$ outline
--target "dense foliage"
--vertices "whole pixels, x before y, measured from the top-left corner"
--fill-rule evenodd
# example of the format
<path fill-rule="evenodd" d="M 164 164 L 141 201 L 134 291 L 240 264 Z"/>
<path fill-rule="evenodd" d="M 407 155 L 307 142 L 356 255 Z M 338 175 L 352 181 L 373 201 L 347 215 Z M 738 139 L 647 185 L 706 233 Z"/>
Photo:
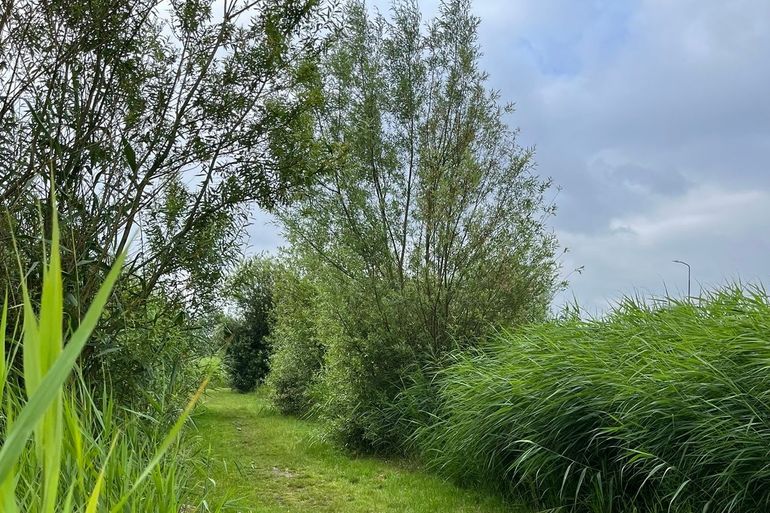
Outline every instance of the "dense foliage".
<path fill-rule="evenodd" d="M 13 233 L 33 291 L 41 281 L 38 240 L 39 220 L 52 217 L 44 205 L 41 217 L 37 204 L 57 184 L 63 239 L 62 269 L 69 278 L 64 302 L 65 316 L 75 322 L 91 300 L 116 254 L 127 252 L 126 268 L 97 333 L 83 354 L 88 378 L 100 378 L 105 365 L 121 384 L 132 379 L 131 367 L 141 366 L 132 387 L 151 391 L 179 362 L 186 336 L 200 328 L 217 295 L 224 269 L 235 260 L 247 209 L 254 203 L 267 206 L 284 201 L 291 189 L 302 184 L 318 170 L 292 164 L 292 158 L 302 157 L 308 136 L 309 109 L 318 102 L 315 61 L 333 30 L 333 9 L 318 0 L 194 1 L 181 0 L 162 3 L 151 0 L 59 1 L 9 0 L 0 11 L 0 201 L 12 220 L 0 222 L 0 288 L 9 290 L 13 304 L 19 304 L 16 288 L 6 286 L 20 281 L 10 240 Z"/>
<path fill-rule="evenodd" d="M 194 403 L 195 398 L 170 428 L 156 421 L 152 423 L 118 408 L 107 391 L 98 402 L 91 396 L 75 366 L 77 358 L 97 324 L 123 262 L 122 254 L 108 274 L 76 329 L 64 332 L 63 292 L 66 288 L 62 279 L 58 224 L 54 213 L 52 218 L 50 260 L 44 264 L 39 313 L 35 311 L 26 282 L 21 282 L 23 321 L 12 329 L 13 337 L 6 340 L 9 307 L 7 297 L 0 312 L 0 508 L 4 513 L 103 513 L 120 511 L 173 513 L 205 505 L 207 511 L 220 511 L 220 505 L 207 503 L 203 497 L 192 498 L 194 462 L 192 448 L 177 441 L 180 431 Z M 21 369 L 10 365 L 17 353 L 24 360 Z"/>
<path fill-rule="evenodd" d="M 322 368 L 325 349 L 324 342 L 319 332 L 323 320 L 329 317 L 322 311 L 318 289 L 308 277 L 299 275 L 285 266 L 277 278 L 274 291 L 274 324 L 270 339 L 273 350 L 270 362 L 271 370 L 267 381 L 273 402 L 283 414 L 307 414 L 314 403 L 313 393 Z"/>
<path fill-rule="evenodd" d="M 230 374 L 231 387 L 241 392 L 249 392 L 264 381 L 269 371 L 271 318 L 273 309 L 273 290 L 277 265 L 271 258 L 256 256 L 242 262 L 226 282 L 225 296 L 231 300 L 235 316 L 226 318 L 224 322 L 224 331 L 227 367 Z"/>
<path fill-rule="evenodd" d="M 767 449 L 770 444 L 770 378 L 766 369 L 770 358 L 770 302 L 764 291 L 748 294 L 738 289 L 726 289 L 692 302 L 665 301 L 653 307 L 626 300 L 604 319 L 587 321 L 577 319 L 541 324 L 499 334 L 489 345 L 472 352 L 455 352 L 452 365 L 440 372 L 431 387 L 422 383 L 406 393 L 405 405 L 432 394 L 432 416 L 415 419 L 415 442 L 426 462 L 440 473 L 471 484 L 490 485 L 531 498 L 544 506 L 602 513 L 618 511 L 763 512 L 770 508 L 770 471 L 767 464 Z"/>
<path fill-rule="evenodd" d="M 308 404 L 309 384 L 319 413 L 340 439 L 353 448 L 387 448 L 396 443 L 383 412 L 398 392 L 405 370 L 453 347 L 472 345 L 496 324 L 514 325 L 543 319 L 556 284 L 555 240 L 544 224 L 554 209 L 543 200 L 550 183 L 532 173 L 532 153 L 516 144 L 516 133 L 503 121 L 510 108 L 500 104 L 497 93 L 488 89 L 485 73 L 478 68 L 480 53 L 476 38 L 477 19 L 470 14 L 469 0 L 443 2 L 438 17 L 424 28 L 416 4 L 406 1 L 394 2 L 392 20 L 370 15 L 363 2 L 351 1 L 345 11 L 343 36 L 321 63 L 325 101 L 315 112 L 317 140 L 331 153 L 323 155 L 328 174 L 309 186 L 280 216 L 292 247 L 288 251 L 296 271 L 314 292 L 306 294 L 307 287 L 286 287 L 290 303 L 311 302 L 312 317 L 291 307 L 279 312 L 276 330 L 287 334 L 283 341 L 277 336 L 273 383 L 282 385 L 275 395 L 281 409 L 291 411 Z M 296 386 L 298 397 L 288 391 Z"/>

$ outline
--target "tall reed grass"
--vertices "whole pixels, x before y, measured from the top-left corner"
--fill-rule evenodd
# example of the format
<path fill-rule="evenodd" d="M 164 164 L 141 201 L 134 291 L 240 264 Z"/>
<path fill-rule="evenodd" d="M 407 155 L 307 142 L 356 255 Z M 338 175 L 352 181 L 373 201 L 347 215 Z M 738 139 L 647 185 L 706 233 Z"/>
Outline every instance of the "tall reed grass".
<path fill-rule="evenodd" d="M 76 365 L 77 358 L 97 323 L 119 273 L 123 259 L 119 257 L 78 327 L 65 338 L 62 298 L 63 292 L 58 221 L 54 212 L 49 256 L 45 265 L 39 312 L 34 311 L 30 290 L 21 282 L 23 318 L 21 326 L 8 327 L 8 296 L 3 304 L 0 326 L 0 493 L 0 513 L 178 513 L 182 511 L 217 511 L 219 507 L 191 498 L 193 470 L 190 450 L 178 436 L 205 384 L 201 386 L 184 411 L 167 431 L 147 428 L 146 423 L 119 409 L 106 391 L 98 405 L 80 380 Z M 12 363 L 21 355 L 22 369 Z M 6 341 L 7 333 L 14 335 Z"/>
<path fill-rule="evenodd" d="M 576 319 L 531 326 L 517 331 L 500 333 L 489 345 L 473 353 L 463 352 L 453 355 L 452 364 L 437 374 L 431 386 L 421 385 L 406 391 L 406 395 L 425 395 L 432 388 L 436 402 L 435 411 L 421 423 L 413 439 L 428 464 L 445 475 L 470 484 L 490 484 L 504 491 L 533 498 L 541 507 L 564 511 L 618 512 L 649 511 L 765 513 L 770 510 L 770 305 L 764 291 L 746 292 L 736 287 L 724 289 L 694 301 L 667 301 L 654 307 L 632 300 L 625 301 L 604 319 L 584 321 Z"/>

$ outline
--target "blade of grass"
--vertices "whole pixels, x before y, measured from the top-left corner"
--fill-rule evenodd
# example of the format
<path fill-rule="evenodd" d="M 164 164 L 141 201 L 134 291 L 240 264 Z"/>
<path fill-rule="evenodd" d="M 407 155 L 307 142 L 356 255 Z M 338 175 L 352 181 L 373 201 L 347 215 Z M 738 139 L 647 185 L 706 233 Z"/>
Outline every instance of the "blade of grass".
<path fill-rule="evenodd" d="M 54 401 L 62 386 L 74 367 L 79 355 L 96 325 L 113 287 L 120 273 L 125 256 L 121 254 L 100 288 L 77 330 L 72 336 L 57 360 L 43 379 L 36 391 L 19 414 L 0 451 L 0 483 L 11 474 L 12 467 L 21 453 L 30 435 L 50 405 Z M 25 304 L 25 308 L 31 310 L 31 305 Z"/>
<path fill-rule="evenodd" d="M 96 513 L 99 499 L 104 481 L 105 472 L 109 461 L 117 442 L 119 434 L 116 434 L 112 442 L 109 450 L 97 479 L 96 483 L 89 498 L 86 508 L 85 513 Z"/>

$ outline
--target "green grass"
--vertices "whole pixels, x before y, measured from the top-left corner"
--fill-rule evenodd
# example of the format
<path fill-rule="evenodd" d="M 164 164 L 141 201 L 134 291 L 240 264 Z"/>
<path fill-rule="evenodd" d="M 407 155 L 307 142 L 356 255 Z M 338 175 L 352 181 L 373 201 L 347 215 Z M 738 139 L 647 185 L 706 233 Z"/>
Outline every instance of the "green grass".
<path fill-rule="evenodd" d="M 37 291 L 28 290 L 25 282 L 19 284 L 23 294 L 22 305 L 9 305 L 6 294 L 0 310 L 0 513 L 176 513 L 193 508 L 200 503 L 188 497 L 195 494 L 196 488 L 191 480 L 192 451 L 179 436 L 193 406 L 203 390 L 203 385 L 173 426 L 167 430 L 142 424 L 133 415 L 120 411 L 108 393 L 97 403 L 77 370 L 78 356 L 97 324 L 119 274 L 123 258 L 119 256 L 80 323 L 71 333 L 66 327 L 63 311 L 63 273 L 61 267 L 58 222 L 54 198 L 50 250 L 45 261 L 39 306 L 32 301 Z M 20 324 L 8 325 L 9 308 L 20 308 L 24 312 Z M 219 505 L 211 501 L 206 511 L 219 512 Z"/>
<path fill-rule="evenodd" d="M 495 513 L 524 511 L 499 499 L 456 487 L 405 463 L 366 457 L 351 457 L 318 438 L 316 423 L 279 415 L 270 405 L 263 390 L 250 394 L 239 394 L 223 390 L 207 392 L 203 400 L 203 412 L 195 418 L 205 445 L 211 446 L 210 477 L 221 494 L 229 493 L 239 499 L 240 511 L 302 513 L 388 513 Z"/>
<path fill-rule="evenodd" d="M 417 430 L 415 439 L 429 468 L 459 481 L 478 486 L 495 484 L 505 492 L 519 493 L 545 506 L 590 513 L 651 512 L 765 513 L 770 510 L 770 301 L 763 290 L 747 292 L 734 286 L 692 301 L 666 301 L 654 306 L 628 300 L 604 319 L 584 321 L 576 319 L 540 324 L 501 334 L 480 351 L 455 353 L 452 364 L 440 371 L 429 389 L 437 396 L 435 414 Z M 425 386 L 405 393 L 424 394 Z"/>

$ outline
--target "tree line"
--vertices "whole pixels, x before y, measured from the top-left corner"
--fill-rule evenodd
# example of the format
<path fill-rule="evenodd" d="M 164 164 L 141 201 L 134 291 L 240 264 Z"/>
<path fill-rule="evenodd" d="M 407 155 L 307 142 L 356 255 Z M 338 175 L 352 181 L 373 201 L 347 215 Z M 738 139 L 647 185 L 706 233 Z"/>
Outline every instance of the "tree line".
<path fill-rule="evenodd" d="M 336 31 L 336 6 L 314 0 L 180 1 L 161 3 L 150 0 L 8 0 L 0 13 L 0 201 L 5 215 L 0 226 L 0 288 L 8 289 L 14 305 L 19 303 L 17 256 L 33 291 L 42 281 L 39 245 L 40 223 L 51 219 L 47 200 L 53 187 L 57 192 L 63 247 L 62 267 L 68 283 L 65 305 L 67 322 L 76 325 L 118 253 L 128 252 L 124 270 L 97 334 L 84 352 L 82 365 L 91 378 L 100 382 L 106 372 L 127 397 L 138 397 L 146 389 L 166 390 L 170 376 L 182 376 L 186 357 L 205 343 L 226 268 L 237 260 L 247 210 L 254 202 L 266 208 L 286 201 L 292 189 L 306 183 L 318 171 L 294 164 L 303 157 L 311 131 L 309 109 L 318 101 L 317 60 Z"/>
<path fill-rule="evenodd" d="M 309 154 L 308 169 L 325 168 L 325 172 L 296 192 L 291 202 L 274 209 L 288 242 L 273 276 L 271 333 L 259 343 L 272 353 L 267 381 L 276 403 L 286 413 L 314 415 L 322 419 L 333 437 L 352 449 L 386 451 L 399 450 L 410 430 L 409 417 L 397 403 L 405 385 L 416 373 L 435 372 L 450 351 L 475 348 L 500 326 L 517 326 L 547 319 L 551 299 L 560 284 L 556 238 L 547 223 L 555 208 L 548 198 L 551 182 L 534 173 L 533 151 L 517 144 L 517 131 L 507 124 L 513 111 L 487 83 L 477 37 L 478 18 L 472 15 L 470 1 L 456 0 L 442 3 L 435 19 L 425 21 L 416 2 L 394 2 L 389 16 L 373 12 L 364 2 L 350 2 L 343 9 L 341 36 L 319 59 L 319 86 L 324 98 L 312 108 L 314 150 Z"/>
<path fill-rule="evenodd" d="M 508 122 L 514 110 L 487 84 L 470 0 L 446 0 L 433 20 L 424 20 L 416 1 L 398 0 L 386 16 L 355 0 L 341 4 L 311 0 L 152 1 L 148 0 L 62 1 L 16 0 L 6 3 L 0 19 L 0 197 L 8 215 L 0 230 L 3 288 L 9 288 L 12 304 L 19 304 L 20 267 L 32 291 L 42 280 L 38 233 L 50 237 L 48 196 L 56 188 L 62 237 L 66 324 L 74 328 L 117 255 L 127 251 L 126 265 L 98 328 L 80 362 L 90 383 L 112 383 L 115 395 L 157 407 L 179 403 L 201 374 L 191 362 L 225 348 L 236 387 L 247 389 L 267 378 L 279 406 L 287 412 L 317 413 L 346 445 L 367 450 L 396 446 L 391 408 L 409 374 L 435 364 L 452 349 L 474 347 L 499 325 L 511 326 L 544 319 L 558 282 L 557 242 L 547 223 L 555 208 L 548 198 L 551 182 L 535 174 L 532 148 L 522 148 Z M 278 261 L 238 263 L 248 211 L 254 204 L 274 211 L 289 242 Z"/>

